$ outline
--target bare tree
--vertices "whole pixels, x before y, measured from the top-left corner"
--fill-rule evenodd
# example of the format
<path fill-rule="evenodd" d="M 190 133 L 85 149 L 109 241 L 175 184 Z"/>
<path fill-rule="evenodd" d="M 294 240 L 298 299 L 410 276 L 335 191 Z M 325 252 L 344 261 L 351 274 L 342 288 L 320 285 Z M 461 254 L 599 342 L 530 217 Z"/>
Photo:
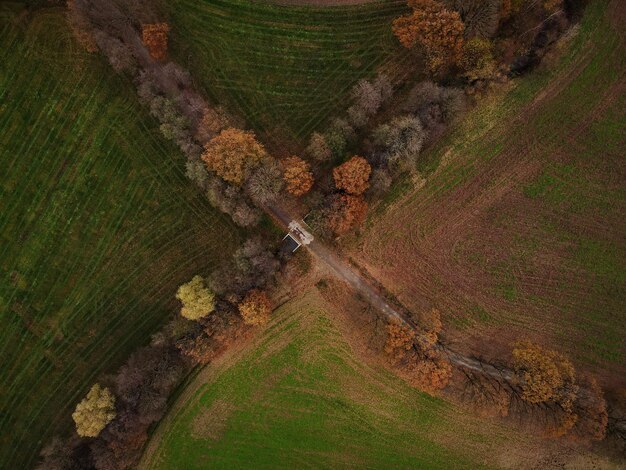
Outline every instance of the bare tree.
<path fill-rule="evenodd" d="M 253 171 L 245 186 L 247 193 L 256 205 L 261 206 L 275 200 L 282 188 L 284 183 L 282 176 L 283 172 L 276 160 L 272 158 L 266 158 L 262 164 Z"/>
<path fill-rule="evenodd" d="M 379 147 L 384 159 L 390 167 L 397 167 L 402 170 L 413 170 L 414 168 L 425 138 L 425 132 L 419 119 L 414 116 L 406 115 L 394 118 L 389 122 L 378 127 L 373 134 L 373 140 Z"/>

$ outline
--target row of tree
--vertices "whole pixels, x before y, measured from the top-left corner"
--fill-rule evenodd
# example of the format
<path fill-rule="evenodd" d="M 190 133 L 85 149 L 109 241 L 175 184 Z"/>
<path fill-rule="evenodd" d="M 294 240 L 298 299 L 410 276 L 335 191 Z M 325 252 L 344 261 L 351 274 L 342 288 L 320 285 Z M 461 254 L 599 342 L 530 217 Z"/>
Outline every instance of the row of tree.
<path fill-rule="evenodd" d="M 434 309 L 425 318 L 423 331 L 417 332 L 414 328 L 395 322 L 387 324 L 387 337 L 384 349 L 390 364 L 408 383 L 421 390 L 433 394 L 441 390 L 453 399 L 461 400 L 482 415 L 494 417 L 510 417 L 551 437 L 569 436 L 584 440 L 603 440 L 606 434 L 608 421 L 607 405 L 601 389 L 595 380 L 586 377 L 578 378 L 574 366 L 566 357 L 555 351 L 547 349 L 529 341 L 521 341 L 513 345 L 510 362 L 497 367 L 490 365 L 481 372 L 460 366 L 453 374 L 453 366 L 446 356 L 444 347 L 438 343 L 438 336 L 441 330 L 440 314 Z"/>
<path fill-rule="evenodd" d="M 263 325 L 269 320 L 273 305 L 267 289 L 273 287 L 275 274 L 280 267 L 279 257 L 260 239 L 254 238 L 247 241 L 234 255 L 232 260 L 206 278 L 198 275 L 179 287 L 175 295 L 181 306 L 179 313 L 160 331 L 153 335 L 150 345 L 135 352 L 115 374 L 102 376 L 98 383 L 94 384 L 72 414 L 76 433 L 66 439 L 56 437 L 42 450 L 42 460 L 38 468 L 49 470 L 84 469 L 119 470 L 133 467 L 140 457 L 150 429 L 165 413 L 169 397 L 193 367 L 206 364 L 221 354 L 251 326 Z"/>
<path fill-rule="evenodd" d="M 384 74 L 370 81 L 361 79 L 352 90 L 352 103 L 343 116 L 332 119 L 326 131 L 313 133 L 304 154 L 314 165 L 316 184 L 305 200 L 311 212 L 310 224 L 323 236 L 331 237 L 344 234 L 362 222 L 369 205 L 383 196 L 394 182 L 406 174 L 415 172 L 422 149 L 440 137 L 447 127 L 466 111 L 468 100 L 467 95 L 483 89 L 491 82 L 504 80 L 516 66 L 514 62 L 527 54 L 542 35 L 548 34 L 551 38 L 542 42 L 544 46 L 554 41 L 567 22 L 561 0 L 528 1 L 524 0 L 407 0 L 412 12 L 394 20 L 392 29 L 401 44 L 413 52 L 415 58 L 424 60 L 433 77 L 448 83 L 445 87 L 430 81 L 420 82 L 407 91 L 401 82 L 402 95 L 396 98 L 392 81 Z M 341 163 L 352 169 L 350 149 L 363 156 L 369 165 L 367 172 L 361 167 L 362 175 L 367 175 L 367 189 L 358 194 L 336 184 L 335 168 L 332 181 L 328 175 L 329 165 Z M 386 107 L 393 100 L 394 107 Z M 380 121 L 383 115 L 388 121 Z"/>

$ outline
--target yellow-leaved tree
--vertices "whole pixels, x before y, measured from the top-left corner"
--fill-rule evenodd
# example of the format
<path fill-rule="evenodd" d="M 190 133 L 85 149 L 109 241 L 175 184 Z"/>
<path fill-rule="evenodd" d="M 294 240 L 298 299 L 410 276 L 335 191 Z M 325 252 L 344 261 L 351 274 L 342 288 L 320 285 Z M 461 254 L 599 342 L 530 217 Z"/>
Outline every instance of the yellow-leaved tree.
<path fill-rule="evenodd" d="M 215 307 L 215 295 L 206 287 L 204 279 L 200 276 L 196 275 L 188 282 L 180 286 L 175 297 L 182 302 L 181 315 L 190 320 L 198 320 L 204 317 L 213 311 Z"/>
<path fill-rule="evenodd" d="M 98 436 L 108 423 L 115 418 L 116 414 L 115 409 L 115 398 L 108 388 L 104 388 L 96 383 L 92 387 L 85 398 L 77 405 L 72 417 L 76 425 L 76 429 L 79 436 L 84 437 L 94 437 Z"/>

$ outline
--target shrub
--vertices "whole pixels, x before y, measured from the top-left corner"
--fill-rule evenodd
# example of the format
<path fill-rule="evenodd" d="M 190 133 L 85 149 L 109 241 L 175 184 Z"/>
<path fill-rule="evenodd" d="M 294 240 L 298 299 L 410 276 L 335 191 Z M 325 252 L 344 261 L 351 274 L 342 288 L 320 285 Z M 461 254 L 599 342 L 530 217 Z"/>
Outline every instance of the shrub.
<path fill-rule="evenodd" d="M 104 388 L 96 383 L 92 387 L 85 398 L 77 405 L 72 417 L 76 425 L 77 434 L 82 437 L 97 437 L 110 421 L 116 417 L 115 406 L 115 398 L 108 388 Z"/>

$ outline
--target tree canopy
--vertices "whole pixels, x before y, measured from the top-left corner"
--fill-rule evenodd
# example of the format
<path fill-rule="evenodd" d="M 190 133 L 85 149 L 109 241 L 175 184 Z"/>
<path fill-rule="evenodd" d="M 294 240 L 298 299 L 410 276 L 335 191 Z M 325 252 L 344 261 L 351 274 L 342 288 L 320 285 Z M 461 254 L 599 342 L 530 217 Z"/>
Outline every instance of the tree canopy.
<path fill-rule="evenodd" d="M 269 320 L 272 309 L 271 301 L 269 297 L 265 292 L 258 289 L 252 289 L 246 296 L 242 302 L 238 306 L 240 312 L 245 323 L 251 325 L 256 325 L 265 324 Z"/>
<path fill-rule="evenodd" d="M 108 388 L 104 388 L 96 383 L 92 387 L 85 398 L 77 405 L 72 417 L 76 425 L 76 430 L 79 436 L 84 437 L 94 437 L 98 436 L 108 423 L 115 418 L 116 414 L 115 409 L 115 398 Z"/>
<path fill-rule="evenodd" d="M 222 131 L 205 145 L 205 150 L 201 157 L 209 170 L 214 172 L 224 180 L 229 183 L 239 186 L 247 179 L 253 167 L 257 166 L 259 162 L 268 156 L 267 152 L 262 145 L 258 143 L 253 133 L 233 128 L 229 128 Z"/>
<path fill-rule="evenodd" d="M 575 373 L 574 368 L 570 361 L 558 352 L 544 349 L 537 345 L 528 341 L 524 341 L 516 344 L 512 352 L 514 369 L 523 380 L 522 384 L 523 398 L 531 403 L 541 403 L 551 400 L 559 399 L 565 387 L 574 383 L 575 379 Z"/>
<path fill-rule="evenodd" d="M 328 228 L 336 235 L 341 235 L 346 233 L 352 228 L 364 221 L 367 213 L 368 204 L 362 197 L 344 194 L 334 196 L 331 204 L 327 221 Z"/>
<path fill-rule="evenodd" d="M 167 55 L 168 41 L 168 34 L 170 30 L 170 26 L 166 23 L 155 23 L 151 24 L 146 24 L 142 25 L 142 40 L 151 56 L 154 60 L 162 61 L 166 59 Z"/>
<path fill-rule="evenodd" d="M 456 62 L 461 52 L 463 43 L 464 25 L 458 12 L 449 10 L 441 3 L 434 0 L 409 0 L 408 4 L 413 9 L 412 13 L 396 19 L 393 24 L 393 32 L 404 47 L 411 49 L 418 45 L 422 47 L 426 55 L 431 72 L 436 72 L 448 65 Z"/>
<path fill-rule="evenodd" d="M 181 301 L 182 307 L 180 312 L 183 317 L 192 320 L 197 320 L 204 317 L 213 311 L 215 307 L 215 296 L 205 285 L 204 279 L 200 276 L 196 275 L 187 283 L 181 285 L 177 291 L 176 298 Z"/>
<path fill-rule="evenodd" d="M 291 156 L 282 161 L 284 170 L 283 177 L 287 187 L 287 191 L 294 196 L 301 196 L 307 193 L 313 185 L 314 181 L 310 166 L 306 161 L 296 156 Z"/>
<path fill-rule="evenodd" d="M 343 190 L 352 195 L 361 195 L 366 191 L 369 186 L 369 179 L 371 171 L 371 167 L 365 158 L 358 156 L 354 156 L 349 160 L 333 170 L 333 177 L 337 188 Z"/>

